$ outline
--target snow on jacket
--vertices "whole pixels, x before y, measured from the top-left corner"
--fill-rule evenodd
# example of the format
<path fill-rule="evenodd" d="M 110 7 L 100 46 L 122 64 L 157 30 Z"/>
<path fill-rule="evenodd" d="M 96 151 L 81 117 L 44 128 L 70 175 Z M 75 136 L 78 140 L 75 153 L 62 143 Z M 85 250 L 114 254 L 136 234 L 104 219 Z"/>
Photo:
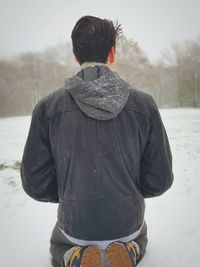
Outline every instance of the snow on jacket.
<path fill-rule="evenodd" d="M 173 182 L 172 157 L 167 135 L 157 105 L 151 95 L 130 87 L 117 73 L 105 65 L 87 66 L 65 81 L 65 86 L 40 100 L 33 110 L 30 128 L 24 150 L 20 172 L 24 190 L 33 198 L 39 201 L 59 203 L 58 212 L 58 218 L 59 226 L 69 235 L 75 238 L 86 240 L 105 240 L 114 239 L 129 235 L 140 228 L 144 220 L 145 204 L 144 198 L 159 196 L 169 189 Z"/>

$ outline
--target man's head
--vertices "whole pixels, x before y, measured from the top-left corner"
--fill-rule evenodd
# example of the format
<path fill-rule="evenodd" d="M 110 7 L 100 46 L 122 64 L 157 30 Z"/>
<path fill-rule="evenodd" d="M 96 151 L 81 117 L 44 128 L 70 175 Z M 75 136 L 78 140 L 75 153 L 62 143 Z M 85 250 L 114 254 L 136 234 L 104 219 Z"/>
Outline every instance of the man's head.
<path fill-rule="evenodd" d="M 75 25 L 71 35 L 73 47 L 73 52 L 78 62 L 82 64 L 85 62 L 97 62 L 106 63 L 111 65 L 114 61 L 116 42 L 117 39 L 120 35 L 122 31 L 121 25 L 117 23 L 114 25 L 112 21 L 105 19 L 101 19 L 97 17 L 91 16 L 85 16 L 80 18 Z"/>

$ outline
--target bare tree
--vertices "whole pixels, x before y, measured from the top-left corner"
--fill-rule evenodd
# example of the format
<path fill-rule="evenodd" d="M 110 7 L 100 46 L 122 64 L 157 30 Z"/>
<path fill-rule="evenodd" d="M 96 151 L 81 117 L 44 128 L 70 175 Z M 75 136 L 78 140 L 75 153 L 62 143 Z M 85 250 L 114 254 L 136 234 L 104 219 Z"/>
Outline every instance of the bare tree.
<path fill-rule="evenodd" d="M 117 71 L 120 75 L 134 87 L 143 90 L 152 94 L 160 107 L 181 106 L 191 106 L 200 107 L 200 39 L 193 41 L 187 41 L 182 44 L 176 43 L 172 44 L 171 49 L 163 52 L 161 62 L 156 66 L 152 65 L 145 54 L 136 42 L 121 35 L 116 47 Z M 43 52 L 31 53 L 24 53 L 15 58 L 9 60 L 1 59 L 0 62 L 0 116 L 6 116 L 30 114 L 33 108 L 39 99 L 64 85 L 65 78 L 75 74 L 79 69 L 72 52 L 72 46 L 70 42 L 45 49 Z"/>
<path fill-rule="evenodd" d="M 158 98 L 158 79 L 155 67 L 151 64 L 147 57 L 144 53 L 140 48 L 137 42 L 135 42 L 131 39 L 127 39 L 123 34 L 118 43 L 116 50 L 117 70 L 125 80 L 127 80 L 132 86 L 150 93 L 154 95 L 155 98 Z"/>
<path fill-rule="evenodd" d="M 181 106 L 187 106 L 200 107 L 200 39 L 195 40 L 187 40 L 183 43 L 172 43 L 170 50 L 167 50 L 162 53 L 162 63 L 164 67 L 173 69 L 174 73 L 176 76 L 178 92 L 178 100 Z"/>

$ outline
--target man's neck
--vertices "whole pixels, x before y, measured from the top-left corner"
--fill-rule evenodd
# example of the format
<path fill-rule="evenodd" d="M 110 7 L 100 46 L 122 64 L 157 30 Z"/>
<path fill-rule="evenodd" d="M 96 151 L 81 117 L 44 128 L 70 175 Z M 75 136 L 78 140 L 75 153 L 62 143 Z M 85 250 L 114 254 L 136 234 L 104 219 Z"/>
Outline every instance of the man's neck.
<path fill-rule="evenodd" d="M 81 65 L 80 66 L 81 69 L 91 66 L 101 65 L 109 67 L 112 71 L 113 70 L 109 65 L 104 63 L 98 62 L 85 62 Z"/>

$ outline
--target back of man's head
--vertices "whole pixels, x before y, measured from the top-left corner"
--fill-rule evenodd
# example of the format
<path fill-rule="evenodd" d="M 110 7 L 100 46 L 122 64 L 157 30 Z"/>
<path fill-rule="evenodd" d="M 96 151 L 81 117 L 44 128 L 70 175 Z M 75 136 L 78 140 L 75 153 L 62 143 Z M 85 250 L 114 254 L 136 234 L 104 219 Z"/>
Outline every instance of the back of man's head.
<path fill-rule="evenodd" d="M 117 23 L 115 25 L 111 20 L 103 19 L 97 17 L 91 16 L 84 16 L 79 19 L 75 25 L 71 35 L 73 47 L 73 52 L 76 58 L 81 65 L 85 62 L 97 62 L 106 63 L 109 52 L 112 47 L 116 48 L 116 40 L 120 35 L 122 31 L 121 25 Z"/>

